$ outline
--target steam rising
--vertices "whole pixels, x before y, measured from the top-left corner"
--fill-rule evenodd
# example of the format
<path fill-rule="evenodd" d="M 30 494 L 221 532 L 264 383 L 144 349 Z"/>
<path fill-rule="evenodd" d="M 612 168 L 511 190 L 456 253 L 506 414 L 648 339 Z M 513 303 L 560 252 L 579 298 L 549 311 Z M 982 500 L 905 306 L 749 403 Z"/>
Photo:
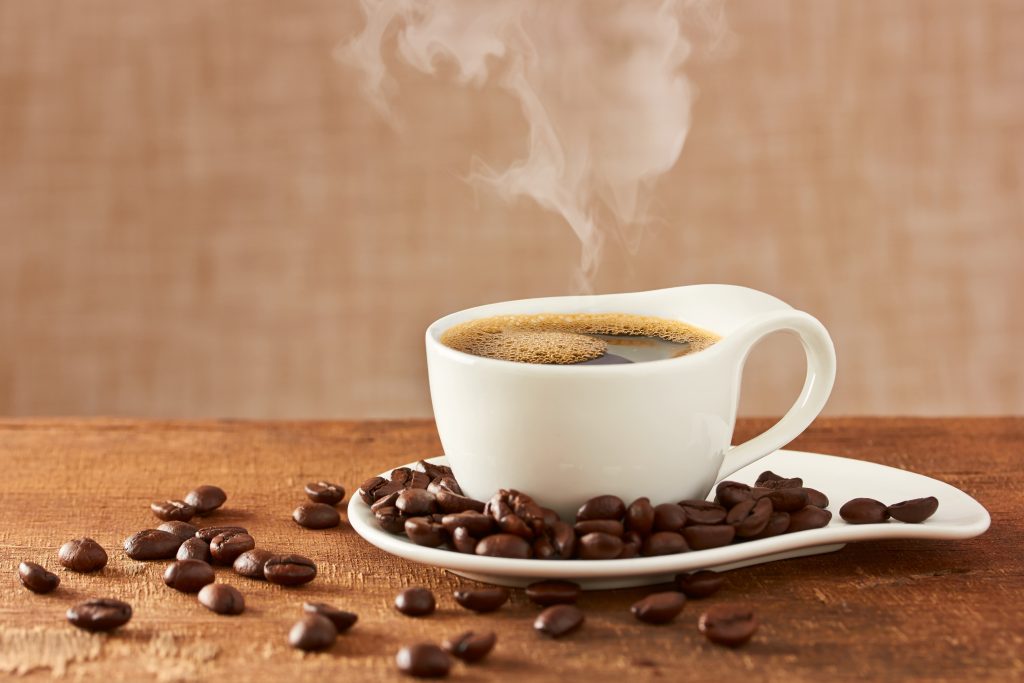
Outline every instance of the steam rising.
<path fill-rule="evenodd" d="M 394 34 L 400 56 L 419 71 L 433 75 L 441 62 L 453 63 L 459 83 L 480 86 L 491 79 L 518 99 L 530 131 L 527 157 L 501 170 L 474 158 L 469 181 L 492 189 L 508 200 L 524 196 L 563 216 L 583 245 L 576 289 L 589 292 L 607 237 L 617 239 L 633 254 L 639 247 L 652 182 L 675 165 L 688 134 L 693 90 L 680 69 L 692 51 L 686 32 L 695 28 L 706 34 L 720 31 L 721 17 L 714 4 L 685 0 L 361 0 L 367 21 L 364 31 L 343 49 L 342 56 L 361 70 L 368 98 L 388 117 L 394 87 L 384 62 L 385 42 Z"/>

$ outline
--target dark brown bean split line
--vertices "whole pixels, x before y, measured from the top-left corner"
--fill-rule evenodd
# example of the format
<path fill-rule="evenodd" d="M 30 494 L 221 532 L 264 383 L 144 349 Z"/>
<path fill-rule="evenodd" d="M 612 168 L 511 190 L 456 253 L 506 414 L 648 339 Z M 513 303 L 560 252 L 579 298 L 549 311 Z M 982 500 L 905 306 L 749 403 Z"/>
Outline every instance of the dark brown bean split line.
<path fill-rule="evenodd" d="M 196 512 L 196 508 L 183 500 L 168 500 L 151 503 L 150 507 L 155 516 L 164 521 L 180 521 L 187 522 L 195 516 Z"/>
<path fill-rule="evenodd" d="M 110 598 L 99 598 L 85 601 L 68 609 L 66 615 L 68 622 L 80 629 L 93 632 L 109 632 L 125 624 L 132 618 L 132 608 L 128 603 Z"/>
<path fill-rule="evenodd" d="M 185 495 L 184 502 L 192 506 L 195 510 L 195 514 L 202 516 L 212 513 L 226 502 L 227 496 L 223 489 L 217 486 L 211 485 L 200 485 Z"/>
<path fill-rule="evenodd" d="M 293 520 L 302 527 L 309 529 L 319 530 L 337 527 L 340 523 L 340 514 L 336 508 L 325 503 L 305 502 L 298 506 L 292 513 Z"/>
<path fill-rule="evenodd" d="M 66 568 L 73 571 L 86 573 L 100 570 L 107 564 L 108 558 L 106 551 L 93 539 L 85 537 L 80 539 L 71 540 L 62 545 L 58 552 L 59 563 Z"/>
<path fill-rule="evenodd" d="M 325 504 L 335 506 L 341 503 L 345 497 L 345 489 L 340 485 L 324 481 L 318 481 L 305 484 L 304 492 L 312 502 Z"/>
<path fill-rule="evenodd" d="M 453 597 L 459 605 L 474 612 L 483 613 L 495 611 L 507 602 L 510 596 L 510 592 L 507 588 L 495 587 L 467 590 L 457 590 L 453 592 Z"/>
<path fill-rule="evenodd" d="M 212 526 L 199 528 L 195 533 L 195 536 L 209 543 L 217 536 L 228 532 L 239 533 L 248 533 L 246 528 L 238 526 Z"/>
<path fill-rule="evenodd" d="M 245 609 L 245 602 L 244 597 L 240 591 L 231 585 L 211 583 L 202 588 L 197 595 L 199 603 L 216 614 L 230 616 L 241 614 Z"/>
<path fill-rule="evenodd" d="M 887 521 L 890 515 L 886 506 L 879 501 L 869 498 L 855 498 L 844 504 L 840 510 L 840 517 L 849 524 L 868 524 L 883 523 Z"/>
<path fill-rule="evenodd" d="M 543 634 L 553 638 L 560 638 L 578 629 L 584 622 L 584 613 L 573 605 L 559 604 L 547 608 L 538 615 L 534 622 L 534 629 Z"/>
<path fill-rule="evenodd" d="M 567 581 L 550 580 L 532 583 L 525 588 L 526 596 L 534 603 L 545 607 L 560 604 L 575 604 L 581 593 L 580 585 Z"/>
<path fill-rule="evenodd" d="M 293 625 L 289 632 L 288 641 L 292 647 L 306 651 L 314 651 L 326 649 L 336 641 L 337 631 L 333 623 L 325 617 L 318 614 L 307 614 Z"/>
<path fill-rule="evenodd" d="M 436 645 L 429 643 L 419 643 L 402 647 L 395 656 L 396 665 L 401 672 L 407 675 L 420 678 L 438 678 L 447 676 L 451 667 L 451 658 L 449 654 Z"/>
<path fill-rule="evenodd" d="M 494 648 L 497 638 L 495 632 L 479 633 L 469 631 L 451 638 L 445 639 L 440 647 L 453 656 L 469 663 L 479 661 L 488 655 Z"/>
<path fill-rule="evenodd" d="M 28 561 L 23 561 L 19 564 L 18 571 L 19 579 L 23 586 L 34 593 L 43 594 L 51 592 L 57 588 L 60 583 L 60 578 L 55 574 L 47 570 L 42 566 L 36 563 Z"/>
<path fill-rule="evenodd" d="M 633 604 L 630 609 L 635 618 L 642 622 L 654 624 L 664 624 L 673 620 L 682 610 L 686 601 L 686 597 L 682 592 L 668 591 L 649 595 Z"/>
<path fill-rule="evenodd" d="M 325 603 L 303 603 L 303 613 L 317 614 L 330 620 L 334 625 L 339 634 L 343 633 L 351 628 L 358 621 L 358 615 L 354 613 L 342 610 Z"/>
<path fill-rule="evenodd" d="M 401 613 L 407 616 L 415 617 L 426 616 L 431 614 L 435 611 L 436 603 L 433 593 L 428 589 L 420 587 L 412 587 L 404 590 L 396 596 L 394 604 L 396 609 Z"/>
<path fill-rule="evenodd" d="M 719 604 L 711 607 L 700 616 L 698 623 L 698 628 L 710 642 L 729 647 L 738 647 L 748 642 L 758 628 L 758 622 L 752 610 L 748 607 L 742 605 L 728 604 Z"/>
<path fill-rule="evenodd" d="M 718 592 L 725 582 L 722 574 L 709 570 L 702 570 L 688 574 L 680 574 L 675 577 L 676 585 L 688 598 L 695 599 L 706 598 Z"/>
<path fill-rule="evenodd" d="M 935 513 L 939 504 L 938 500 L 934 497 L 925 497 L 904 501 L 888 506 L 887 510 L 891 517 L 901 522 L 914 524 L 923 522 Z"/>
<path fill-rule="evenodd" d="M 300 555 L 291 554 L 287 555 L 274 555 L 263 564 L 264 578 L 271 583 L 284 586 L 296 586 L 308 583 L 316 577 L 317 569 L 316 564 L 308 558 Z"/>

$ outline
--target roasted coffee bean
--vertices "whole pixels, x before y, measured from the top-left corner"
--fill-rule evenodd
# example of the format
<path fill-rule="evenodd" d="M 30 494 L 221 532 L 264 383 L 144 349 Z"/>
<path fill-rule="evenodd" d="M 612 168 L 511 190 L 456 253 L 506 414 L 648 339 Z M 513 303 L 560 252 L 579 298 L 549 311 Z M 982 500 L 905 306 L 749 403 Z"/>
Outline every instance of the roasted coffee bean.
<path fill-rule="evenodd" d="M 243 594 L 236 588 L 230 585 L 224 584 L 211 583 L 202 588 L 198 594 L 198 602 L 208 609 L 220 615 L 239 615 L 245 610 L 245 602 Z"/>
<path fill-rule="evenodd" d="M 88 600 L 68 609 L 66 615 L 67 620 L 75 627 L 92 632 L 104 632 L 113 630 L 125 624 L 132 618 L 132 608 L 128 603 L 110 598 L 97 598 Z"/>
<path fill-rule="evenodd" d="M 177 551 L 175 556 L 177 560 L 199 560 L 208 563 L 212 562 L 212 558 L 210 551 L 209 544 L 201 539 L 193 536 L 183 541 Z"/>
<path fill-rule="evenodd" d="M 404 533 L 404 524 L 407 517 L 394 507 L 387 507 L 378 510 L 374 513 L 380 527 L 385 531 L 389 533 L 396 534 Z"/>
<path fill-rule="evenodd" d="M 385 484 L 387 480 L 378 476 L 374 476 L 364 481 L 356 491 L 367 505 L 371 505 L 376 499 L 374 491 Z"/>
<path fill-rule="evenodd" d="M 804 490 L 808 497 L 807 503 L 816 507 L 825 508 L 829 506 L 829 499 L 824 493 L 812 488 L 804 487 Z"/>
<path fill-rule="evenodd" d="M 466 527 L 457 527 L 451 535 L 452 540 L 452 544 L 459 553 L 475 554 L 476 548 L 478 541 L 471 535 Z"/>
<path fill-rule="evenodd" d="M 550 539 L 547 535 L 543 535 L 533 540 L 532 549 L 533 557 L 540 560 L 557 559 L 557 553 Z"/>
<path fill-rule="evenodd" d="M 921 523 L 934 514 L 938 507 L 938 500 L 934 497 L 925 497 L 904 501 L 888 506 L 888 512 L 891 517 L 905 523 Z"/>
<path fill-rule="evenodd" d="M 827 526 L 832 518 L 832 512 L 810 505 L 797 512 L 789 513 L 789 526 L 786 533 L 791 533 L 820 528 Z"/>
<path fill-rule="evenodd" d="M 556 522 L 561 521 L 561 520 L 557 512 L 549 508 L 541 507 L 540 508 L 543 523 L 548 526 L 550 526 Z"/>
<path fill-rule="evenodd" d="M 156 529 L 146 529 L 136 533 L 125 540 L 123 546 L 126 553 L 131 559 L 142 561 L 162 560 L 174 558 L 179 548 L 183 543 L 183 539 L 173 533 Z"/>
<path fill-rule="evenodd" d="M 337 509 L 331 505 L 323 503 L 306 502 L 299 505 L 292 513 L 293 520 L 304 528 L 318 530 L 336 527 L 340 524 L 340 515 Z"/>
<path fill-rule="evenodd" d="M 687 551 L 689 549 L 683 536 L 676 532 L 665 531 L 663 532 L 656 532 L 644 540 L 642 547 L 642 554 L 648 556 L 655 556 L 679 553 Z"/>
<path fill-rule="evenodd" d="M 156 529 L 169 532 L 178 536 L 184 540 L 194 537 L 199 528 L 188 522 L 176 521 L 162 522 Z"/>
<path fill-rule="evenodd" d="M 55 574 L 50 572 L 40 565 L 36 563 L 28 561 L 22 561 L 19 565 L 18 572 L 19 578 L 23 586 L 35 593 L 42 594 L 48 593 L 57 588 L 60 582 L 60 578 Z"/>
<path fill-rule="evenodd" d="M 751 496 L 754 501 L 760 500 L 762 498 L 767 497 L 772 494 L 775 489 L 768 488 L 762 487 L 751 487 L 750 492 Z"/>
<path fill-rule="evenodd" d="M 773 509 L 777 512 L 794 512 L 800 510 L 808 504 L 808 496 L 805 489 L 789 487 L 776 489 L 766 496 L 771 502 Z"/>
<path fill-rule="evenodd" d="M 247 578 L 260 580 L 265 579 L 264 568 L 266 562 L 275 556 L 275 554 L 265 549 L 256 548 L 251 550 L 244 552 L 235 559 L 232 566 L 234 572 Z"/>
<path fill-rule="evenodd" d="M 694 599 L 706 598 L 718 591 L 724 583 L 724 577 L 719 573 L 708 570 L 702 570 L 697 572 L 688 574 L 680 574 L 676 576 L 676 586 L 688 597 Z"/>
<path fill-rule="evenodd" d="M 630 609 L 635 618 L 646 623 L 659 624 L 667 623 L 674 619 L 682 610 L 685 604 L 686 597 L 682 592 L 669 591 L 651 594 L 633 604 Z"/>
<path fill-rule="evenodd" d="M 581 593 L 580 585 L 568 581 L 550 580 L 537 582 L 528 585 L 525 590 L 527 597 L 536 604 L 543 606 L 549 606 L 559 604 L 575 604 Z"/>
<path fill-rule="evenodd" d="M 464 495 L 463 492 L 454 477 L 447 475 L 433 478 L 427 488 L 428 491 L 436 496 L 443 491 L 460 495 Z"/>
<path fill-rule="evenodd" d="M 80 539 L 71 540 L 62 545 L 58 552 L 58 559 L 61 565 L 68 569 L 78 572 L 91 572 L 101 570 L 107 563 L 108 557 L 106 552 L 97 542 L 90 538 L 85 537 Z"/>
<path fill-rule="evenodd" d="M 717 484 L 715 502 L 720 504 L 727 508 L 731 508 L 742 502 L 752 499 L 751 487 L 742 483 L 730 481 L 724 481 Z"/>
<path fill-rule="evenodd" d="M 655 531 L 678 531 L 682 529 L 686 522 L 686 513 L 680 506 L 672 503 L 658 504 L 654 509 L 655 514 L 653 527 Z"/>
<path fill-rule="evenodd" d="M 753 612 L 749 607 L 733 604 L 719 604 L 711 607 L 700 616 L 698 624 L 699 629 L 709 641 L 716 644 L 731 647 L 737 647 L 749 641 L 758 627 L 758 622 Z"/>
<path fill-rule="evenodd" d="M 532 550 L 530 544 L 520 536 L 506 533 L 500 533 L 485 537 L 478 542 L 475 551 L 477 555 L 509 558 L 526 559 L 531 558 Z"/>
<path fill-rule="evenodd" d="M 573 557 L 576 547 L 576 536 L 573 527 L 563 521 L 557 521 L 549 526 L 549 532 L 550 540 L 555 552 L 555 557 L 563 559 L 568 559 Z"/>
<path fill-rule="evenodd" d="M 302 604 L 304 613 L 318 614 L 330 620 L 335 626 L 337 633 L 343 633 L 352 627 L 358 619 L 358 615 L 354 613 L 342 610 L 325 603 L 307 603 Z"/>
<path fill-rule="evenodd" d="M 402 647 L 396 655 L 395 659 L 397 667 L 402 673 L 419 678 L 436 678 L 448 676 L 451 666 L 451 656 L 436 645 L 428 643 L 418 643 Z"/>
<path fill-rule="evenodd" d="M 876 500 L 868 498 L 855 498 L 844 504 L 840 510 L 840 517 L 849 524 L 869 524 L 886 522 L 890 516 L 886 506 L 882 503 Z"/>
<path fill-rule="evenodd" d="M 581 506 L 577 512 L 576 521 L 581 521 L 597 519 L 606 519 L 621 520 L 625 515 L 626 510 L 624 502 L 616 496 L 612 495 L 602 495 L 590 499 Z"/>
<path fill-rule="evenodd" d="M 209 543 L 217 536 L 221 534 L 230 532 L 237 533 L 248 533 L 247 529 L 239 526 L 213 526 L 209 527 L 202 527 L 195 532 L 195 536 Z"/>
<path fill-rule="evenodd" d="M 370 506 L 370 510 L 375 513 L 379 510 L 389 507 L 394 507 L 400 492 L 394 492 L 377 500 Z"/>
<path fill-rule="evenodd" d="M 685 500 L 678 503 L 686 514 L 686 525 L 711 525 L 724 523 L 727 511 L 723 506 L 716 503 L 700 500 Z"/>
<path fill-rule="evenodd" d="M 425 460 L 419 460 L 416 466 L 419 470 L 423 472 L 432 479 L 447 476 L 452 476 L 451 470 L 448 466 L 435 464 Z"/>
<path fill-rule="evenodd" d="M 333 623 L 327 618 L 318 614 L 306 614 L 294 624 L 289 632 L 288 641 L 292 647 L 306 651 L 313 651 L 326 649 L 336 641 L 337 631 Z"/>
<path fill-rule="evenodd" d="M 470 535 L 478 538 L 493 532 L 495 523 L 493 519 L 489 516 L 476 511 L 465 511 L 460 513 L 450 514 L 445 514 L 442 519 L 442 526 L 450 533 L 454 533 L 455 529 L 459 527 L 464 527 Z"/>
<path fill-rule="evenodd" d="M 212 567 L 204 561 L 193 559 L 186 559 L 177 561 L 167 566 L 163 575 L 163 581 L 169 587 L 182 592 L 191 593 L 197 592 L 205 586 L 214 582 L 215 576 Z"/>
<path fill-rule="evenodd" d="M 624 527 L 622 522 L 614 520 L 588 520 L 577 522 L 574 526 L 575 532 L 581 536 L 591 533 L 599 532 L 622 538 L 624 531 Z"/>
<path fill-rule="evenodd" d="M 737 536 L 743 538 L 754 536 L 761 532 L 767 525 L 773 511 L 772 502 L 767 498 L 763 498 L 756 501 L 752 499 L 739 504 L 728 511 L 726 521 L 735 527 Z"/>
<path fill-rule="evenodd" d="M 788 488 L 797 488 L 802 487 L 803 483 L 802 478 L 785 478 L 770 471 L 766 471 L 761 474 L 755 482 L 755 486 L 777 490 Z"/>
<path fill-rule="evenodd" d="M 432 521 L 427 517 L 411 517 L 405 521 L 404 527 L 404 531 L 407 537 L 414 543 L 421 546 L 430 547 L 437 547 L 443 545 L 447 539 L 447 534 L 441 524 Z"/>
<path fill-rule="evenodd" d="M 538 615 L 534 622 L 534 629 L 553 638 L 559 638 L 579 628 L 584 620 L 584 613 L 574 605 L 564 604 L 559 604 L 547 608 Z"/>
<path fill-rule="evenodd" d="M 304 488 L 304 492 L 311 501 L 334 506 L 339 504 L 345 499 L 345 489 L 340 485 L 324 481 L 319 481 L 307 483 Z"/>
<path fill-rule="evenodd" d="M 457 513 L 470 510 L 482 513 L 486 503 L 471 498 L 448 491 L 443 490 L 434 495 L 436 506 L 444 513 Z"/>
<path fill-rule="evenodd" d="M 297 554 L 290 554 L 286 555 L 276 555 L 267 560 L 263 566 L 265 579 L 272 583 L 284 586 L 295 586 L 304 584 L 313 580 L 317 574 L 316 564 L 308 558 Z"/>
<path fill-rule="evenodd" d="M 222 506 L 227 501 L 227 495 L 221 488 L 213 485 L 201 485 L 189 492 L 185 497 L 184 502 L 194 507 L 195 513 L 201 516 L 211 513 Z"/>
<path fill-rule="evenodd" d="M 247 533 L 227 531 L 216 536 L 210 541 L 210 551 L 214 562 L 225 565 L 231 565 L 243 553 L 255 547 L 255 539 Z"/>
<path fill-rule="evenodd" d="M 452 638 L 445 639 L 441 646 L 446 652 L 466 662 L 475 662 L 481 660 L 492 650 L 496 643 L 496 634 L 492 632 L 478 634 L 472 631 L 468 631 Z"/>
<path fill-rule="evenodd" d="M 414 489 L 421 489 L 425 490 L 429 485 L 431 478 L 426 473 L 417 471 L 412 471 L 409 477 L 405 483 L 406 487 Z"/>
<path fill-rule="evenodd" d="M 646 497 L 641 497 L 631 503 L 627 509 L 626 514 L 626 529 L 638 533 L 642 538 L 652 533 L 655 515 L 654 507 Z"/>
<path fill-rule="evenodd" d="M 407 467 L 401 467 L 393 470 L 390 474 L 390 482 L 405 485 L 407 484 L 412 473 L 411 469 Z"/>
<path fill-rule="evenodd" d="M 151 509 L 155 516 L 164 521 L 182 521 L 187 522 L 195 516 L 196 512 L 196 508 L 192 505 L 181 500 L 168 500 L 155 502 L 150 505 Z"/>
<path fill-rule="evenodd" d="M 503 533 L 516 535 L 528 541 L 534 538 L 534 533 L 533 529 L 525 520 L 514 514 L 508 514 L 498 520 L 498 527 Z"/>
<path fill-rule="evenodd" d="M 616 559 L 627 559 L 638 556 L 642 547 L 643 540 L 637 532 L 630 531 L 625 533 L 622 538 L 623 542 L 622 550 Z"/>
<path fill-rule="evenodd" d="M 387 481 L 375 490 L 374 493 L 375 500 L 385 497 L 393 493 L 400 493 L 408 488 L 404 484 L 390 481 Z"/>
<path fill-rule="evenodd" d="M 577 543 L 579 558 L 586 560 L 599 560 L 616 559 L 621 552 L 623 547 L 621 538 L 600 532 L 594 532 L 580 537 Z"/>
<path fill-rule="evenodd" d="M 718 524 L 714 525 L 697 525 L 685 527 L 682 532 L 688 547 L 692 550 L 702 550 L 729 545 L 734 539 L 736 532 L 735 527 L 727 524 Z"/>
<path fill-rule="evenodd" d="M 777 536 L 786 533 L 790 525 L 790 514 L 785 512 L 773 512 L 767 524 L 763 530 L 754 536 L 748 537 L 752 540 L 757 540 Z"/>
<path fill-rule="evenodd" d="M 424 489 L 406 489 L 400 493 L 396 501 L 395 505 L 400 511 L 409 516 L 419 516 L 429 514 L 435 512 L 436 508 L 436 500 L 434 495 Z"/>
<path fill-rule="evenodd" d="M 407 616 L 417 617 L 430 615 L 435 611 L 436 605 L 435 599 L 431 591 L 425 588 L 419 587 L 412 587 L 404 590 L 396 596 L 394 603 L 397 610 L 401 613 Z"/>
<path fill-rule="evenodd" d="M 453 592 L 453 597 L 460 606 L 475 612 L 482 613 L 495 611 L 507 602 L 510 596 L 509 590 L 500 587 L 466 590 L 457 590 Z"/>

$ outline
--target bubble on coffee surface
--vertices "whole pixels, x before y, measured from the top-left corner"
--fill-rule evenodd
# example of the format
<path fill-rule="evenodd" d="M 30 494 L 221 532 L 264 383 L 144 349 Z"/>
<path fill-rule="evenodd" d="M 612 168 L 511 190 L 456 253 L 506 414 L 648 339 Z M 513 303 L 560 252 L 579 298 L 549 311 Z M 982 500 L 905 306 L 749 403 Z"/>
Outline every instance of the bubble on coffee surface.
<path fill-rule="evenodd" d="M 442 334 L 441 342 L 450 348 L 474 355 L 510 361 L 539 364 L 604 364 L 600 359 L 627 363 L 686 355 L 706 348 L 719 340 L 719 335 L 680 321 L 650 316 L 620 313 L 551 313 L 495 316 L 468 321 L 454 326 Z M 654 347 L 652 353 L 631 358 L 607 353 L 610 345 L 622 356 L 627 356 L 626 350 L 630 348 Z"/>

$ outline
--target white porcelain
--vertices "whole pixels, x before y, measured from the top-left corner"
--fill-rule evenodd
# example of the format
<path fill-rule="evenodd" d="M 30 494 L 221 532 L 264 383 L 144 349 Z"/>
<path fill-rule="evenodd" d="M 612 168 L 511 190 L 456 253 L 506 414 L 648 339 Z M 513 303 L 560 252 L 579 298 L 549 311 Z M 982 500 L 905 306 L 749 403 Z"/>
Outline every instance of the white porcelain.
<path fill-rule="evenodd" d="M 728 285 L 698 285 L 638 293 L 529 299 L 488 305 L 453 313 L 431 324 L 425 335 L 431 397 L 438 431 L 445 452 L 463 489 L 474 498 L 487 499 L 501 487 L 529 491 L 539 503 L 570 517 L 581 503 L 598 494 L 613 493 L 628 501 L 646 495 L 655 504 L 705 496 L 716 481 L 788 443 L 809 425 L 826 403 L 835 377 L 835 350 L 827 331 L 816 319 L 767 294 L 751 289 Z M 619 312 L 678 319 L 718 333 L 723 340 L 703 351 L 684 357 L 627 365 L 567 366 L 526 364 L 478 357 L 448 348 L 439 341 L 444 331 L 455 324 L 486 316 L 550 312 L 594 313 Z M 797 402 L 775 426 L 747 442 L 730 448 L 744 363 L 753 346 L 767 334 L 781 330 L 797 334 L 807 355 L 807 377 Z"/>
<path fill-rule="evenodd" d="M 847 542 L 900 538 L 951 540 L 971 538 L 986 531 L 991 517 L 982 505 L 962 491 L 943 482 L 911 472 L 867 462 L 821 454 L 780 450 L 735 473 L 729 479 L 751 484 L 765 468 L 782 475 L 803 477 L 805 484 L 827 494 L 834 517 L 827 527 L 717 548 L 673 555 L 615 560 L 521 560 L 468 555 L 449 550 L 417 546 L 404 537 L 382 531 L 364 501 L 356 494 L 348 504 L 348 517 L 352 526 L 365 540 L 387 552 L 412 561 L 449 570 L 472 579 L 500 585 L 521 586 L 543 579 L 563 579 L 577 582 L 585 589 L 607 589 L 667 582 L 677 573 L 711 568 L 720 571 L 772 561 L 838 550 Z M 937 512 L 922 524 L 908 524 L 892 521 L 883 524 L 848 525 L 835 512 L 849 499 L 867 496 L 890 504 L 912 498 L 934 496 L 940 501 Z M 444 457 L 430 460 L 445 465 Z"/>

